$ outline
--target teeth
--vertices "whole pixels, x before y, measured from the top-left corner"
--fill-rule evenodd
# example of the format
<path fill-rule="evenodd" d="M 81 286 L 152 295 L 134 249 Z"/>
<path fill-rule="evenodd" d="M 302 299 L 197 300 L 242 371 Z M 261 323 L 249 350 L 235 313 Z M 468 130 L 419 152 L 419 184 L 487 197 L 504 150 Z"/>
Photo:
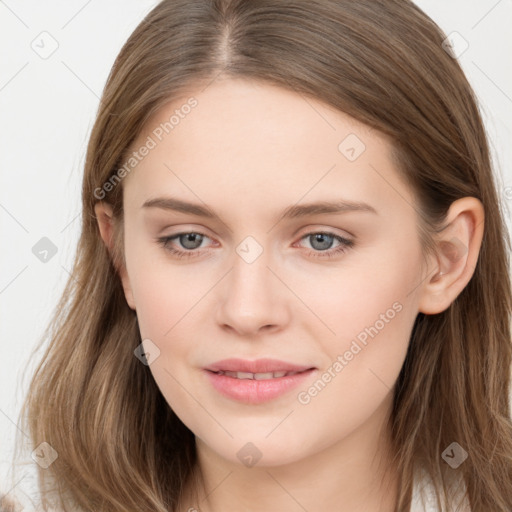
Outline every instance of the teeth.
<path fill-rule="evenodd" d="M 274 374 L 271 372 L 269 373 L 258 373 L 254 374 L 253 378 L 256 380 L 259 380 L 270 379 L 274 378 Z"/>
<path fill-rule="evenodd" d="M 233 378 L 242 379 L 267 380 L 266 379 L 280 378 L 286 376 L 293 375 L 300 372 L 287 372 L 283 371 L 277 372 L 257 373 L 243 372 L 221 371 L 220 370 L 219 374 L 228 376 Z"/>
<path fill-rule="evenodd" d="M 243 372 L 236 372 L 235 377 L 239 379 L 253 379 L 255 374 Z"/>

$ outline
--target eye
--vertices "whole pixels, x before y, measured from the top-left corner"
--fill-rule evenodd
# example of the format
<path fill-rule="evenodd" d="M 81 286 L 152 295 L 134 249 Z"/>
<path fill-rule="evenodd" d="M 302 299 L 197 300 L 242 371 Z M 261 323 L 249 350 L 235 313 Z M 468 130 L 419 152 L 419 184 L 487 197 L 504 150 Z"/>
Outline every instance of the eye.
<path fill-rule="evenodd" d="M 308 254 L 314 257 L 320 258 L 325 257 L 329 258 L 346 252 L 350 248 L 354 246 L 354 242 L 333 233 L 320 231 L 322 232 L 314 232 L 307 234 L 301 238 L 301 240 L 308 239 L 314 250 L 309 250 Z M 332 243 L 336 241 L 340 244 L 335 248 L 331 250 Z"/>
<path fill-rule="evenodd" d="M 300 240 L 309 239 L 313 250 L 308 249 L 308 255 L 317 258 L 329 258 L 344 253 L 350 248 L 354 246 L 354 242 L 333 233 L 321 231 L 305 234 Z M 197 250 L 201 247 L 203 241 L 211 238 L 201 233 L 195 232 L 185 232 L 170 236 L 157 238 L 157 242 L 167 251 L 175 257 L 179 259 L 200 256 L 202 252 Z M 170 243 L 176 240 L 185 251 L 175 247 Z M 339 245 L 333 249 L 330 248 L 335 240 Z"/>
<path fill-rule="evenodd" d="M 164 247 L 169 252 L 179 259 L 201 255 L 196 249 L 198 249 L 205 238 L 210 238 L 205 235 L 197 232 L 186 232 L 167 237 L 162 237 L 157 239 L 158 243 Z M 178 238 L 179 243 L 187 250 L 185 251 L 174 248 L 171 244 L 169 243 Z"/>

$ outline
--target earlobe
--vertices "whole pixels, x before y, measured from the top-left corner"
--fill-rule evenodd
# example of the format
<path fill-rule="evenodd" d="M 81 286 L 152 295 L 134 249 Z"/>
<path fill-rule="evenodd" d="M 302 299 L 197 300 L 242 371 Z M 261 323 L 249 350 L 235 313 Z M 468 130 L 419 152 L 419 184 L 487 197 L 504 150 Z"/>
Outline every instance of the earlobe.
<path fill-rule="evenodd" d="M 425 314 L 439 314 L 448 308 L 467 285 L 474 273 L 483 237 L 484 227 L 484 209 L 482 203 L 474 197 L 466 197 L 453 202 L 446 217 L 445 229 L 436 234 L 436 255 L 431 258 L 428 273 L 423 282 L 419 304 L 419 311 Z"/>
<path fill-rule="evenodd" d="M 113 216 L 113 211 L 110 204 L 103 202 L 98 202 L 95 206 L 95 212 L 101 237 L 114 263 L 115 263 L 114 233 Z M 125 297 L 130 308 L 135 310 L 135 303 L 128 275 L 127 270 L 124 264 L 122 263 L 115 265 L 117 269 L 124 291 Z"/>

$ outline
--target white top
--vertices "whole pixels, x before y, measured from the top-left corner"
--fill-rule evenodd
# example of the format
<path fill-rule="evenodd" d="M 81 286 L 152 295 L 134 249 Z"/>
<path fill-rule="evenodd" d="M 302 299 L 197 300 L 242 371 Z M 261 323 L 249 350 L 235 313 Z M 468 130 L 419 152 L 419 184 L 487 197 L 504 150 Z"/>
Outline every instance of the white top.
<path fill-rule="evenodd" d="M 428 488 L 424 490 L 424 494 L 422 496 L 422 487 L 416 483 L 413 488 L 413 494 L 410 512 L 437 512 L 435 505 L 435 498 L 434 493 L 432 488 Z"/>
<path fill-rule="evenodd" d="M 444 508 L 440 511 L 437 508 L 435 491 L 431 481 L 426 474 L 421 474 L 420 478 L 415 480 L 411 505 L 410 512 L 447 512 Z M 463 512 L 471 512 L 471 509 L 466 498 L 463 499 L 463 494 L 465 494 L 465 485 L 461 484 L 461 490 L 456 495 L 456 502 L 459 507 L 456 511 Z"/>

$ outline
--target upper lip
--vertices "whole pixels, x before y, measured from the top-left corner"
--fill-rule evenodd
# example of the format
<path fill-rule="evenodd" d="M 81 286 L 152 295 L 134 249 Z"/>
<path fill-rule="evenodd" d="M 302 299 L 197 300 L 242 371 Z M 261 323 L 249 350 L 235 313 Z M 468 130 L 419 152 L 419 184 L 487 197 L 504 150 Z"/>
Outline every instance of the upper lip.
<path fill-rule="evenodd" d="M 275 359 L 265 358 L 254 360 L 253 361 L 233 358 L 218 361 L 207 366 L 205 369 L 215 372 L 224 371 L 254 373 L 265 373 L 285 371 L 286 372 L 300 372 L 314 368 L 312 366 L 295 364 Z"/>

